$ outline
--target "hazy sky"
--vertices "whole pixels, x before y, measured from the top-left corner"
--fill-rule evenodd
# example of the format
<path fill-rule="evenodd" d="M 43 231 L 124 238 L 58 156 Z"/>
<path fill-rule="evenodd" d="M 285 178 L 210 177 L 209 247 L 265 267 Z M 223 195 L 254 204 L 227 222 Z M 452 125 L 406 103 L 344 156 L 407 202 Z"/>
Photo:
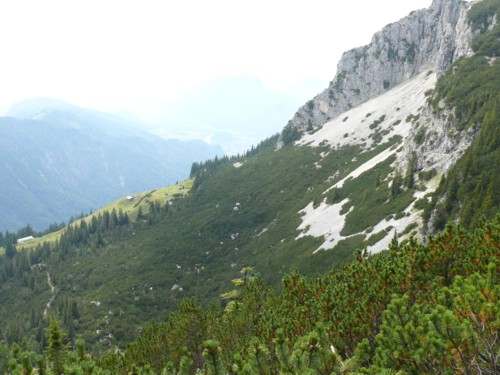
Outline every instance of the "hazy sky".
<path fill-rule="evenodd" d="M 308 81 L 324 80 L 324 88 L 334 76 L 336 65 L 343 51 L 369 43 L 372 34 L 388 23 L 397 21 L 413 10 L 428 7 L 432 0 L 246 0 L 15 0 L 1 0 L 0 5 L 0 114 L 8 109 L 13 102 L 36 96 L 50 96 L 66 100 L 78 105 L 106 111 L 131 110 L 140 111 L 167 101 L 188 91 L 201 82 L 229 76 L 245 75 L 259 79 L 269 90 L 282 91 Z"/>

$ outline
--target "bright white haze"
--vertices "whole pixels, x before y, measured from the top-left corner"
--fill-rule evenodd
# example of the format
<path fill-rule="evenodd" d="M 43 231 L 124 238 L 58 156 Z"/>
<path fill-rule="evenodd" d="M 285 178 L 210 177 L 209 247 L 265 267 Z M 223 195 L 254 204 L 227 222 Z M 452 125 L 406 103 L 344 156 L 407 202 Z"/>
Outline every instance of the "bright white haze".
<path fill-rule="evenodd" d="M 268 94 L 290 99 L 275 127 L 280 129 L 293 114 L 290 108 L 303 103 L 322 90 L 334 76 L 337 63 L 343 51 L 369 43 L 372 35 L 388 23 L 395 22 L 412 11 L 430 6 L 432 0 L 300 0 L 210 0 L 140 0 L 1 0 L 0 5 L 0 45 L 2 57 L 0 61 L 0 114 L 5 113 L 13 103 L 28 98 L 42 96 L 58 98 L 80 106 L 110 112 L 127 111 L 153 122 L 161 122 L 177 103 L 195 92 L 211 96 L 214 82 L 222 80 L 250 80 Z M 215 125 L 198 119 L 190 121 L 199 127 Z M 223 104 L 210 106 L 211 111 L 227 111 Z M 252 107 L 253 95 L 246 95 L 246 106 Z M 175 118 L 180 127 L 184 122 Z"/>

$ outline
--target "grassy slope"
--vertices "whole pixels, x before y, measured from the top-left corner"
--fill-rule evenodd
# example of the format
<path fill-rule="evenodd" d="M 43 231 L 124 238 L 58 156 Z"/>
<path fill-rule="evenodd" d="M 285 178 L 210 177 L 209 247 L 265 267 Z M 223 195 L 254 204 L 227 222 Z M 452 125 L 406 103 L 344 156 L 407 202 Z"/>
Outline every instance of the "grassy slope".
<path fill-rule="evenodd" d="M 269 147 L 256 155 L 242 160 L 243 165 L 238 168 L 228 162 L 213 172 L 186 199 L 180 200 L 159 223 L 152 225 L 142 222 L 118 229 L 104 238 L 105 246 L 100 249 L 88 244 L 73 248 L 66 254 L 52 254 L 43 267 L 32 268 L 38 283 L 34 292 L 22 286 L 19 280 L 12 279 L 0 286 L 0 319 L 8 328 L 14 324 L 25 324 L 31 307 L 41 312 L 50 296 L 46 272 L 50 272 L 58 294 L 51 310 L 61 318 L 65 301 L 74 300 L 77 304 L 81 316 L 74 320 L 75 329 L 94 349 L 105 348 L 130 340 L 148 320 L 163 320 L 182 296 L 195 295 L 205 302 L 232 288 L 230 280 L 238 276 L 241 267 L 250 266 L 268 283 L 278 286 L 283 274 L 295 268 L 308 275 L 325 271 L 348 260 L 355 248 L 366 245 L 369 236 L 355 234 L 401 210 L 413 198 L 404 188 L 391 203 L 384 199 L 391 193 L 388 175 L 393 173 L 390 160 L 377 166 L 377 170 L 370 170 L 349 181 L 332 196 L 325 197 L 332 202 L 348 197 L 354 204 L 354 209 L 346 216 L 348 225 L 345 232 L 354 236 L 340 242 L 334 250 L 311 254 L 323 241 L 309 236 L 296 240 L 301 220 L 299 212 L 311 202 L 318 204 L 325 198 L 324 192 L 374 155 L 361 153 L 361 147 L 352 146 L 333 151 L 324 147 L 286 147 L 279 150 Z M 133 220 L 135 203 L 121 200 L 107 209 L 130 208 L 129 214 Z M 138 201 L 147 208 L 157 191 L 138 196 Z M 389 143 L 379 147 L 375 154 L 394 145 Z M 371 232 L 370 236 L 380 236 L 384 234 Z M 114 335 L 110 340 L 103 338 L 110 334 Z M 183 289 L 173 290 L 176 284 Z M 13 318 L 12 310 L 18 315 Z"/>
<path fill-rule="evenodd" d="M 116 230 L 104 238 L 105 246 L 99 249 L 88 243 L 75 247 L 63 254 L 53 253 L 44 266 L 31 270 L 36 278 L 36 286 L 33 292 L 14 279 L 1 285 L 0 320 L 11 324 L 22 324 L 28 319 L 31 308 L 41 312 L 51 296 L 46 280 L 48 271 L 56 288 L 56 298 L 51 310 L 62 319 L 68 301 L 75 301 L 80 316 L 72 321 L 77 335 L 83 337 L 94 350 L 107 349 L 133 339 L 146 321 L 165 319 L 183 296 L 195 295 L 205 302 L 215 299 L 222 293 L 232 289 L 231 279 L 237 278 L 242 267 L 251 266 L 267 283 L 278 286 L 283 275 L 296 268 L 308 275 L 324 272 L 349 260 L 354 249 L 365 246 L 386 233 L 355 234 L 396 212 L 410 202 L 412 194 L 402 192 L 392 203 L 384 199 L 390 196 L 390 180 L 385 177 L 393 172 L 390 159 L 356 178 L 347 181 L 336 197 L 325 196 L 323 192 L 381 151 L 396 146 L 400 140 L 396 139 L 364 154 L 358 145 L 333 151 L 324 147 L 288 146 L 278 150 L 270 147 L 253 156 L 240 160 L 243 164 L 238 167 L 231 163 L 224 164 L 207 177 L 184 199 L 179 200 L 159 223 L 152 225 L 142 221 Z M 332 250 L 313 253 L 322 243 L 322 239 L 306 237 L 296 240 L 301 219 L 299 212 L 311 202 L 319 203 L 325 198 L 334 201 L 345 197 L 356 203 L 347 218 L 349 232 L 355 235 L 342 241 Z M 186 193 L 190 183 L 184 183 L 186 189 L 158 190 L 137 195 L 137 201 L 118 200 L 104 209 L 125 210 L 133 220 L 140 204 L 145 214 L 151 201 L 163 201 L 176 194 Z M 355 218 L 364 212 L 363 225 Z M 12 308 L 19 314 L 12 321 Z"/>
<path fill-rule="evenodd" d="M 105 211 L 110 212 L 115 209 L 117 213 L 120 209 L 128 215 L 131 220 L 135 221 L 140 207 L 144 215 L 148 215 L 150 202 L 160 201 L 163 205 L 167 201 L 187 194 L 191 188 L 193 183 L 193 178 L 186 181 L 170 186 L 133 195 L 134 199 L 129 201 L 125 196 L 104 206 L 97 211 L 81 219 L 75 221 L 70 225 L 79 225 L 82 220 L 89 222 L 93 217 L 101 214 Z M 33 249 L 46 242 L 50 243 L 54 243 L 59 239 L 66 229 L 48 234 L 44 236 L 35 239 L 26 243 L 22 246 L 18 246 L 18 249 Z M 4 248 L 0 248 L 0 254 L 3 249 Z"/>
<path fill-rule="evenodd" d="M 295 241 L 301 221 L 299 211 L 309 203 L 323 199 L 322 192 L 370 158 L 372 153 L 360 154 L 359 147 L 347 147 L 324 156 L 324 148 L 286 147 L 276 151 L 273 147 L 245 160 L 239 169 L 229 163 L 219 169 L 185 199 L 179 201 L 159 223 L 151 226 L 145 222 L 119 229 L 104 239 L 106 246 L 98 249 L 88 245 L 79 246 L 67 255 L 58 257 L 54 254 L 47 266 L 57 289 L 56 302 L 71 299 L 77 302 L 81 316 L 75 323 L 76 330 L 95 348 L 130 340 L 147 320 L 165 318 L 183 296 L 194 295 L 206 302 L 232 288 L 231 279 L 239 276 L 239 270 L 245 266 L 252 266 L 268 283 L 278 286 L 283 275 L 295 268 L 309 275 L 326 271 L 349 260 L 354 249 L 366 245 L 364 236 L 354 236 L 340 242 L 334 250 L 313 254 L 323 240 L 307 236 Z M 134 203 L 119 200 L 106 209 L 133 207 Z M 154 199 L 158 193 L 138 195 L 136 203 Z M 46 284 L 46 274 L 41 272 L 38 283 Z M 98 341 L 108 334 L 112 334 L 114 339 Z M 42 302 L 48 299 L 48 286 L 44 285 L 46 290 Z M 381 145 L 379 151 L 393 144 Z M 183 289 L 172 290 L 177 284 Z M 96 306 L 92 301 L 99 301 L 101 306 Z M 133 219 L 134 210 L 128 211 Z M 328 179 L 338 171 L 338 176 Z"/>
<path fill-rule="evenodd" d="M 343 187 L 325 194 L 331 187 L 384 150 L 399 149 L 402 137 L 395 137 L 363 153 L 363 144 L 335 149 L 324 146 L 287 146 L 277 150 L 270 144 L 254 155 L 237 160 L 239 164 L 227 162 L 205 172 L 185 199 L 178 200 L 160 222 L 153 225 L 140 221 L 105 234 L 103 247 L 96 247 L 94 240 L 50 256 L 43 269 L 33 271 L 37 280 L 34 292 L 20 286 L 20 282 L 12 280 L 2 286 L 1 305 L 6 306 L 0 315 L 0 320 L 8 320 L 10 306 L 19 312 L 20 321 L 29 315 L 27 300 L 38 311 L 42 311 L 50 295 L 47 280 L 48 271 L 56 287 L 57 295 L 52 310 L 62 318 L 68 301 L 77 303 L 79 315 L 73 322 L 77 335 L 81 335 L 94 349 L 105 348 L 131 340 L 146 321 L 164 319 L 183 296 L 196 296 L 206 303 L 232 288 L 231 280 L 238 277 L 241 267 L 251 266 L 269 284 L 279 287 L 282 276 L 296 268 L 308 275 L 324 272 L 349 260 L 354 250 L 374 243 L 388 235 L 386 230 L 375 231 L 368 229 L 381 221 L 401 212 L 412 200 L 414 191 L 401 187 L 401 192 L 391 198 L 391 187 L 394 157 L 389 158 L 354 178 L 346 180 Z M 348 198 L 350 203 L 345 208 L 347 226 L 342 233 L 350 236 L 338 242 L 335 249 L 313 253 L 323 243 L 323 239 L 306 236 L 298 239 L 302 210 L 312 202 L 316 205 L 325 200 L 330 203 L 339 201 Z M 103 210 L 123 210 L 135 221 L 139 207 L 146 216 L 151 202 L 158 201 L 162 204 L 172 196 L 187 193 L 194 181 L 184 182 L 184 190 L 179 186 L 138 194 L 133 202 L 123 198 L 107 206 Z M 31 248 L 46 241 L 55 241 L 62 233 L 56 233 L 28 244 Z M 27 299 L 16 298 L 22 292 Z"/>
<path fill-rule="evenodd" d="M 105 247 L 96 248 L 93 241 L 73 247 L 65 253 L 53 253 L 42 268 L 32 270 L 37 283 L 33 291 L 12 279 L 2 286 L 0 321 L 10 321 L 9 312 L 13 308 L 19 313 L 17 322 L 26 321 L 31 305 L 39 316 L 51 296 L 47 282 L 47 271 L 56 287 L 56 298 L 51 310 L 63 318 L 66 305 L 76 302 L 80 316 L 72 322 L 77 335 L 81 335 L 96 351 L 131 340 L 146 321 L 164 319 L 183 296 L 196 296 L 204 302 L 217 299 L 220 294 L 232 289 L 231 279 L 237 278 L 242 267 L 250 266 L 269 284 L 279 287 L 282 276 L 296 268 L 308 275 L 324 272 L 349 260 L 354 250 L 371 244 L 387 232 L 356 235 L 401 208 L 397 205 L 385 205 L 381 213 L 374 208 L 389 197 L 389 174 L 393 173 L 392 158 L 348 181 L 336 193 L 357 203 L 347 217 L 347 224 L 365 211 L 366 224 L 350 225 L 350 237 L 340 241 L 334 249 L 313 254 L 324 239 L 307 236 L 297 239 L 301 222 L 301 210 L 312 202 L 318 204 L 325 199 L 336 199 L 323 193 L 376 155 L 401 144 L 401 137 L 396 137 L 364 153 L 362 144 L 334 149 L 327 147 L 287 146 L 277 150 L 270 144 L 254 155 L 224 164 L 209 173 L 188 193 L 193 185 L 192 179 L 172 187 L 137 194 L 134 202 L 123 198 L 104 207 L 93 215 L 113 210 L 126 212 L 133 223 L 104 236 Z M 150 203 L 157 201 L 161 203 L 180 195 L 187 197 L 177 201 L 159 223 L 151 225 L 146 221 L 135 222 L 139 206 L 146 216 Z M 45 242 L 53 243 L 61 237 L 61 231 L 25 244 L 30 250 Z M 377 189 L 377 194 L 372 194 L 378 178 L 383 181 Z M 110 334 L 114 335 L 112 339 L 104 339 Z M 402 195 L 401 203 L 408 201 Z"/>
<path fill-rule="evenodd" d="M 31 268 L 37 283 L 32 291 L 19 280 L 11 280 L 1 285 L 0 319 L 9 331 L 26 322 L 32 308 L 41 312 L 50 296 L 46 278 L 49 272 L 56 287 L 56 299 L 50 309 L 61 318 L 69 301 L 76 302 L 80 315 L 72 321 L 78 335 L 82 337 L 95 349 L 105 349 L 131 340 L 147 320 L 163 320 L 182 296 L 193 295 L 206 302 L 233 288 L 230 280 L 238 276 L 241 267 L 250 266 L 269 284 L 279 285 L 282 275 L 295 268 L 308 275 L 326 271 L 349 260 L 354 249 L 372 243 L 386 233 L 365 230 L 401 211 L 412 201 L 414 191 L 403 186 L 396 195 L 391 191 L 393 170 L 391 157 L 355 178 L 346 181 L 343 187 L 324 195 L 329 188 L 374 156 L 391 147 L 398 147 L 399 139 L 394 140 L 362 154 L 362 146 L 347 146 L 335 151 L 326 147 L 289 146 L 276 150 L 270 146 L 253 156 L 240 160 L 243 165 L 227 163 L 209 173 L 185 199 L 179 200 L 159 223 L 152 225 L 142 221 L 116 230 L 104 238 L 105 246 L 97 248 L 88 243 L 71 248 L 67 253 L 52 254 L 44 265 Z M 296 240 L 301 219 L 299 212 L 311 202 L 318 204 L 326 198 L 330 204 L 348 198 L 353 207 L 347 215 L 343 234 L 352 236 L 339 242 L 334 249 L 313 254 L 323 240 L 306 236 Z M 102 209 L 125 211 L 133 221 L 140 206 L 146 215 L 151 201 L 163 202 L 171 196 L 188 193 L 177 186 L 171 190 L 158 190 L 137 195 L 137 201 L 119 200 Z M 12 310 L 17 312 L 16 318 L 12 319 Z M 53 242 L 61 233 L 52 235 Z M 38 242 L 52 239 L 48 237 Z"/>

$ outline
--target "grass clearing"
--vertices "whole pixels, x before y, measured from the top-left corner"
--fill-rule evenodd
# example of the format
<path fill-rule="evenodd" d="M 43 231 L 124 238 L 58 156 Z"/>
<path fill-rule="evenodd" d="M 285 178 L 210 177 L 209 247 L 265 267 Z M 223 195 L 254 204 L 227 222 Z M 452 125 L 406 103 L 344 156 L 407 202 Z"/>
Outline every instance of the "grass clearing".
<path fill-rule="evenodd" d="M 112 202 L 87 216 L 81 219 L 76 220 L 68 225 L 79 225 L 82 220 L 88 223 L 91 221 L 92 217 L 96 217 L 106 211 L 111 212 L 114 210 L 118 212 L 121 210 L 129 216 L 130 220 L 136 221 L 140 208 L 144 215 L 148 215 L 150 208 L 150 203 L 159 202 L 163 205 L 168 203 L 168 201 L 180 198 L 186 196 L 192 187 L 193 183 L 193 179 L 189 179 L 171 186 L 139 193 L 133 195 L 133 199 L 129 199 L 124 197 Z M 46 243 L 52 244 L 57 242 L 66 229 L 66 227 L 60 230 L 32 240 L 23 244 L 22 246 L 18 246 L 19 249 L 33 249 Z"/>

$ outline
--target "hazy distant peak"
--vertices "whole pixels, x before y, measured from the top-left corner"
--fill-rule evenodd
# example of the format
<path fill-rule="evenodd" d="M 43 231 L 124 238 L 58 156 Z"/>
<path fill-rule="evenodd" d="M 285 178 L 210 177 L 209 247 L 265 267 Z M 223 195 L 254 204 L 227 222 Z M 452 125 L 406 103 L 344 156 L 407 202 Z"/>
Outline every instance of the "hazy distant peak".
<path fill-rule="evenodd" d="M 31 118 L 41 113 L 45 113 L 49 110 L 71 111 L 72 110 L 81 110 L 81 108 L 77 106 L 72 104 L 56 98 L 46 97 L 37 97 L 20 101 L 12 105 L 6 115 L 11 117 L 22 118 Z"/>

